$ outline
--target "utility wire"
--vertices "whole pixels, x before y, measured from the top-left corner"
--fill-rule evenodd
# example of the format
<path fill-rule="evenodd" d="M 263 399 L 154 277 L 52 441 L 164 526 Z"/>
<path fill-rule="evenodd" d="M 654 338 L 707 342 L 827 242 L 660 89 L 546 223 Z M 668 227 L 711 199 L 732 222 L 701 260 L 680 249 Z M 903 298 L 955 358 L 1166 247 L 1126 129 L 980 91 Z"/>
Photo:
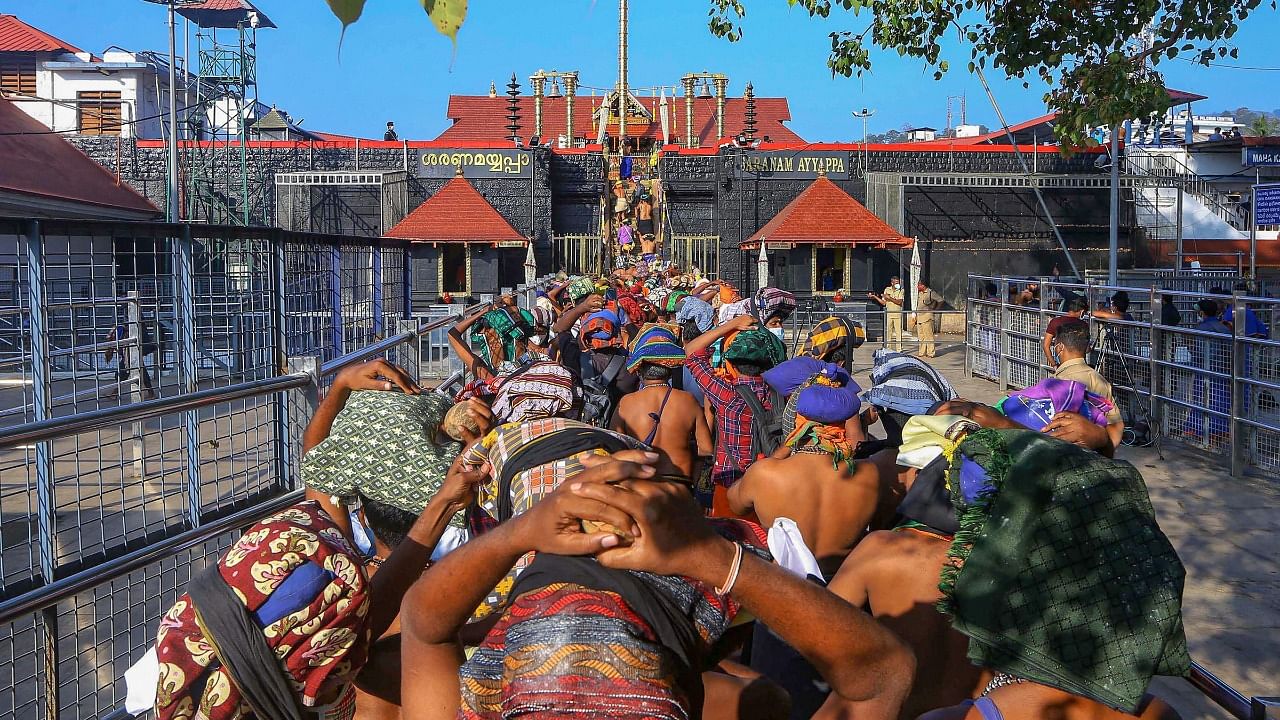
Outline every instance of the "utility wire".
<path fill-rule="evenodd" d="M 0 132 L 0 136 L 32 136 L 47 135 L 80 134 L 80 128 L 58 131 L 53 130 L 9 132 Z M 11 97 L 18 97 L 18 101 L 10 100 L 10 102 L 35 102 L 55 104 L 67 108 L 78 110 L 82 109 L 82 104 L 72 103 L 51 99 L 28 96 L 7 96 Z M 151 116 L 136 118 L 127 121 L 111 122 L 111 127 L 122 127 L 162 118 L 167 118 L 169 112 L 165 111 Z M 114 104 L 110 101 L 86 101 L 83 105 L 93 106 L 107 104 Z M 177 109 L 181 112 L 199 107 L 204 103 L 196 103 Z M 98 119 L 107 119 L 100 111 L 97 115 Z"/>

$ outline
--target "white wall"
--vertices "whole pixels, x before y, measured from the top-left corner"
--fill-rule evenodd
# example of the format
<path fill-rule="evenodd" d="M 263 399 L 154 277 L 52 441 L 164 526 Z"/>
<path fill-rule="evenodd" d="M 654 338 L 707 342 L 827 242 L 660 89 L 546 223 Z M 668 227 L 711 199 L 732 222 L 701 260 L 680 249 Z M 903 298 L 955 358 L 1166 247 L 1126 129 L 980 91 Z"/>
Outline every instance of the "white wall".
<path fill-rule="evenodd" d="M 160 78 L 160 96 L 157 97 L 156 72 L 152 67 L 115 69 L 103 67 L 101 71 L 85 68 L 48 68 L 48 62 L 90 62 L 90 57 L 86 52 L 78 55 L 66 54 L 37 64 L 36 93 L 39 100 L 26 100 L 15 103 L 19 108 L 55 132 L 73 133 L 78 129 L 77 96 L 79 92 L 119 92 L 121 96 L 122 137 L 162 138 L 162 121 L 158 117 L 167 106 L 167 78 Z M 133 63 L 139 61 L 133 53 L 115 51 L 104 53 L 102 60 L 108 63 Z M 137 123 L 138 118 L 152 118 Z"/>

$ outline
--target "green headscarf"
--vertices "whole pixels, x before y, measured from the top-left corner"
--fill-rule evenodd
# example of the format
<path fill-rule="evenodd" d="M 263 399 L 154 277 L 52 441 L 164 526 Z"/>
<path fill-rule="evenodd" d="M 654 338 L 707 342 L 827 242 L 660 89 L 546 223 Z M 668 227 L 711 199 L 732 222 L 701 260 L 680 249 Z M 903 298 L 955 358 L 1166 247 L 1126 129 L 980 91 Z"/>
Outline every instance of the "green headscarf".
<path fill-rule="evenodd" d="M 453 402 L 438 393 L 428 391 L 416 397 L 392 391 L 358 391 L 352 393 L 342 410 L 335 419 L 329 436 L 306 454 L 301 465 L 301 479 L 308 488 L 337 497 L 349 505 L 360 495 L 417 515 L 438 492 L 461 445 L 455 442 L 438 442 L 438 430 Z M 450 523 L 457 527 L 465 527 L 460 513 Z"/>
<path fill-rule="evenodd" d="M 1030 430 L 979 430 L 961 441 L 949 467 L 948 489 L 961 521 L 940 586 L 945 596 L 939 608 L 953 616 L 953 627 L 970 637 L 969 657 L 975 664 L 1086 697 L 1127 713 L 1135 713 L 1153 675 L 1186 675 L 1190 664 L 1180 610 L 1185 571 L 1174 549 L 1157 524 L 1143 479 L 1134 467 Z"/>
<path fill-rule="evenodd" d="M 737 333 L 722 356 L 731 363 L 747 362 L 759 366 L 764 369 L 769 369 L 787 360 L 787 352 L 784 343 L 766 328 L 756 328 Z"/>

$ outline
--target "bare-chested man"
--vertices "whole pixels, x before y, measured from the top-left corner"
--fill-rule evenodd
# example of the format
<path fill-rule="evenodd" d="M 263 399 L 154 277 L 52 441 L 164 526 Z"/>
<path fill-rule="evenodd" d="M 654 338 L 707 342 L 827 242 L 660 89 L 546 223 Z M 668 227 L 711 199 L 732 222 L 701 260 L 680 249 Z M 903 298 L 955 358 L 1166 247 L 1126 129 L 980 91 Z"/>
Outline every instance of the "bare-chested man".
<path fill-rule="evenodd" d="M 694 480 L 699 469 L 699 458 L 706 460 L 714 453 L 713 440 L 701 407 L 691 393 L 671 388 L 670 382 L 673 369 L 683 367 L 684 353 L 672 332 L 657 326 L 650 326 L 643 329 L 632 344 L 627 367 L 629 371 L 639 374 L 642 386 L 637 391 L 623 396 L 613 419 L 612 429 L 632 436 L 649 444 L 660 456 L 657 466 L 658 474 Z"/>
<path fill-rule="evenodd" d="M 771 526 L 780 516 L 793 520 L 827 580 L 832 577 L 850 551 L 869 529 L 886 529 L 905 490 L 898 478 L 895 449 L 883 451 L 866 460 L 856 461 L 854 455 L 863 436 L 858 387 L 843 369 L 808 358 L 795 358 L 779 365 L 765 377 L 780 394 L 790 397 L 783 426 L 794 429 L 784 442 L 784 451 L 771 458 L 758 460 L 729 492 L 730 509 L 739 514 L 754 510 L 764 526 Z M 809 376 L 796 382 L 797 373 Z"/>
<path fill-rule="evenodd" d="M 955 705 L 978 695 L 992 675 L 972 665 L 967 658 L 968 639 L 952 628 L 948 618 L 935 608 L 942 595 L 937 586 L 956 529 L 955 515 L 945 490 L 946 458 L 938 458 L 921 471 L 903 468 L 910 490 L 899 509 L 900 521 L 895 529 L 872 532 L 860 541 L 828 586 L 848 602 L 871 613 L 877 620 L 912 648 L 917 659 L 915 683 L 897 718 L 912 720 L 930 709 Z"/>

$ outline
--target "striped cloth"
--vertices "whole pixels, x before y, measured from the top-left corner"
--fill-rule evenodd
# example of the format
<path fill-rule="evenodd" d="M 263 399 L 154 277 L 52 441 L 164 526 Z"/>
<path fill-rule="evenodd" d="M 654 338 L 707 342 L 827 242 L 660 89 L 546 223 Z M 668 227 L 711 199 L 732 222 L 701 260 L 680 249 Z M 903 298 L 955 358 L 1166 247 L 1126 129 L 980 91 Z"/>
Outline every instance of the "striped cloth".
<path fill-rule="evenodd" d="M 856 348 L 865 343 L 865 331 L 861 325 L 835 316 L 830 316 L 813 326 L 799 352 L 800 355 L 805 355 L 822 360 L 827 360 L 834 353 L 844 349 L 852 332 L 853 338 L 849 344 Z"/>
<path fill-rule="evenodd" d="M 500 421 L 515 423 L 541 418 L 554 417 L 567 412 L 575 405 L 580 395 L 580 391 L 571 373 L 563 366 L 555 362 L 546 361 L 533 364 L 523 371 L 502 381 L 492 406 L 493 413 Z"/>
<path fill-rule="evenodd" d="M 679 367 L 684 363 L 685 353 L 674 333 L 666 326 L 655 324 L 648 324 L 643 327 L 631 344 L 627 367 L 628 371 L 635 372 L 641 364 L 650 363 L 666 367 Z"/>
<path fill-rule="evenodd" d="M 468 510 L 469 526 L 474 536 L 495 528 L 508 504 L 512 516 L 523 513 L 569 478 L 584 470 L 581 458 L 590 453 L 607 454 L 597 446 L 574 452 L 566 452 L 561 457 L 516 473 L 511 479 L 506 498 L 502 498 L 499 480 L 509 460 L 518 452 L 529 451 L 536 445 L 557 443 L 565 431 L 589 431 L 610 436 L 611 441 L 620 448 L 639 449 L 647 447 L 636 439 L 576 421 L 552 417 L 517 423 L 507 423 L 496 428 L 483 439 L 463 452 L 462 463 L 471 468 L 490 467 L 489 477 L 479 486 L 476 504 Z M 529 553 L 520 559 L 508 574 L 490 592 L 473 615 L 473 619 L 478 620 L 503 607 L 518 575 L 532 562 L 533 554 Z"/>
<path fill-rule="evenodd" d="M 883 348 L 876 351 L 873 356 L 873 367 L 870 374 L 872 387 L 863 394 L 863 400 L 875 406 L 899 411 L 908 415 L 927 415 L 937 404 L 959 397 L 951 384 L 928 364 L 918 358 Z"/>
<path fill-rule="evenodd" d="M 784 320 L 790 317 L 797 307 L 796 299 L 793 293 L 778 288 L 764 287 L 757 292 L 754 299 L 759 319 L 765 321 L 775 316 L 779 317 Z"/>

